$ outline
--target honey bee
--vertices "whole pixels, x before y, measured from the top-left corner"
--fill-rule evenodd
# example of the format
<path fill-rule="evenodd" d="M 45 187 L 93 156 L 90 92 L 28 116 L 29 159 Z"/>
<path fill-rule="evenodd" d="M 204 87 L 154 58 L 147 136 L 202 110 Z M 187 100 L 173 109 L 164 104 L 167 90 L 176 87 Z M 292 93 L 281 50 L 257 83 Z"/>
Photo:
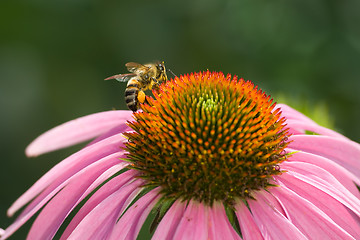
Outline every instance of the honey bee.
<path fill-rule="evenodd" d="M 137 63 L 133 62 L 130 62 L 125 64 L 125 65 L 130 73 L 114 75 L 105 79 L 106 80 L 114 79 L 120 82 L 128 82 L 125 92 L 125 101 L 128 108 L 134 112 L 138 110 L 140 103 L 146 102 L 146 96 L 144 92 L 146 90 L 158 89 L 159 85 L 163 82 L 165 82 L 168 80 L 165 67 L 164 62 L 160 62 L 144 64 Z"/>

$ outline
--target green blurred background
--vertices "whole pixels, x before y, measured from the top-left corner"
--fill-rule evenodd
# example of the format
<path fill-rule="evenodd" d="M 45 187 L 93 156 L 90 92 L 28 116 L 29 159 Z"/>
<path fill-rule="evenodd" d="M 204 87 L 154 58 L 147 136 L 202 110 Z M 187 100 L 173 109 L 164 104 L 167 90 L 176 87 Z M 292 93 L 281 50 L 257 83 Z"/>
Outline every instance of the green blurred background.
<path fill-rule="evenodd" d="M 113 109 L 126 109 L 123 98 L 125 85 L 114 81 L 103 82 L 104 78 L 114 74 L 127 72 L 123 64 L 130 61 L 143 63 L 155 60 L 165 60 L 167 67 L 177 74 L 209 69 L 235 74 L 253 81 L 277 100 L 287 99 L 291 104 L 308 110 L 321 109 L 316 113 L 321 122 L 324 114 L 330 114 L 328 120 L 341 132 L 356 141 L 360 141 L 359 111 L 360 99 L 360 27 L 360 0 L 349 1 L 277 0 L 272 1 L 240 0 L 154 0 L 150 1 L 78 0 L 30 0 L 26 1 L 12 0 L 0 0 L 0 92 L 1 172 L 0 227 L 6 228 L 13 220 L 6 217 L 6 210 L 15 199 L 56 163 L 78 149 L 79 146 L 45 155 L 34 159 L 27 159 L 24 154 L 25 147 L 39 134 L 63 122 L 92 113 Z M 12 239 L 23 239 L 31 224 L 27 224 Z"/>

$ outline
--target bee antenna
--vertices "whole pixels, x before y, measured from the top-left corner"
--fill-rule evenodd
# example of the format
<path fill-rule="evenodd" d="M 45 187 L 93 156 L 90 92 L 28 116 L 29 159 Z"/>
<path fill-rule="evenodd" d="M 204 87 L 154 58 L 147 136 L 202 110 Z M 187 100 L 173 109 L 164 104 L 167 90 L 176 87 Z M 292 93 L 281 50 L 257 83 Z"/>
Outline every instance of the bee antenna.
<path fill-rule="evenodd" d="M 171 73 L 174 77 L 177 77 L 177 75 L 172 72 L 168 67 L 166 70 Z"/>

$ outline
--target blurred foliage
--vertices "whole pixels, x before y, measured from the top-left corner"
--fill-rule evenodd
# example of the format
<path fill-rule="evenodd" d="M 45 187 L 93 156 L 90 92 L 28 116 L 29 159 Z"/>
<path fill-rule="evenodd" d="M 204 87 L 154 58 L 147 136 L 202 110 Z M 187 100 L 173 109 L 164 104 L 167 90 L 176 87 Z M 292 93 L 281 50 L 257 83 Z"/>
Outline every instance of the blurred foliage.
<path fill-rule="evenodd" d="M 6 210 L 14 200 L 42 175 L 60 160 L 75 151 L 76 147 L 42 156 L 36 159 L 26 159 L 23 152 L 27 144 L 38 135 L 50 128 L 68 120 L 92 113 L 112 109 L 125 109 L 124 94 L 125 84 L 102 81 L 106 76 L 126 72 L 124 64 L 130 61 L 145 62 L 162 59 L 176 74 L 180 74 L 209 69 L 234 74 L 253 81 L 276 99 L 277 95 L 290 99 L 305 100 L 309 110 L 320 102 L 332 118 L 327 120 L 343 133 L 355 141 L 360 141 L 359 110 L 360 90 L 360 35 L 359 20 L 360 1 L 352 0 L 339 1 L 331 0 L 324 1 L 300 0 L 289 1 L 281 0 L 268 1 L 262 0 L 182 0 L 125 1 L 105 0 L 57 0 L 53 1 L 37 0 L 1 0 L 0 5 L 0 100 L 1 116 L 0 120 L 2 163 L 1 183 L 3 188 L 0 204 L 0 227 L 7 227 L 13 220 L 5 217 Z M 26 229 L 14 235 L 14 239 L 23 239 Z"/>

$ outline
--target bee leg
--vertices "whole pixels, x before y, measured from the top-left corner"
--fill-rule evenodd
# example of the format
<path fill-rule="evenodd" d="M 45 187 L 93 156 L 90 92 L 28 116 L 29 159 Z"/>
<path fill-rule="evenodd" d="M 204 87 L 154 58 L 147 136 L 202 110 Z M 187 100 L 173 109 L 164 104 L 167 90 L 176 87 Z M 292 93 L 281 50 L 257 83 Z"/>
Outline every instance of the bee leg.
<path fill-rule="evenodd" d="M 152 90 L 158 91 L 159 90 L 159 86 L 161 85 L 157 84 L 154 84 L 152 88 Z"/>
<path fill-rule="evenodd" d="M 150 90 L 153 90 L 158 91 L 159 89 L 160 83 L 154 78 L 153 77 L 154 82 L 151 87 Z"/>

